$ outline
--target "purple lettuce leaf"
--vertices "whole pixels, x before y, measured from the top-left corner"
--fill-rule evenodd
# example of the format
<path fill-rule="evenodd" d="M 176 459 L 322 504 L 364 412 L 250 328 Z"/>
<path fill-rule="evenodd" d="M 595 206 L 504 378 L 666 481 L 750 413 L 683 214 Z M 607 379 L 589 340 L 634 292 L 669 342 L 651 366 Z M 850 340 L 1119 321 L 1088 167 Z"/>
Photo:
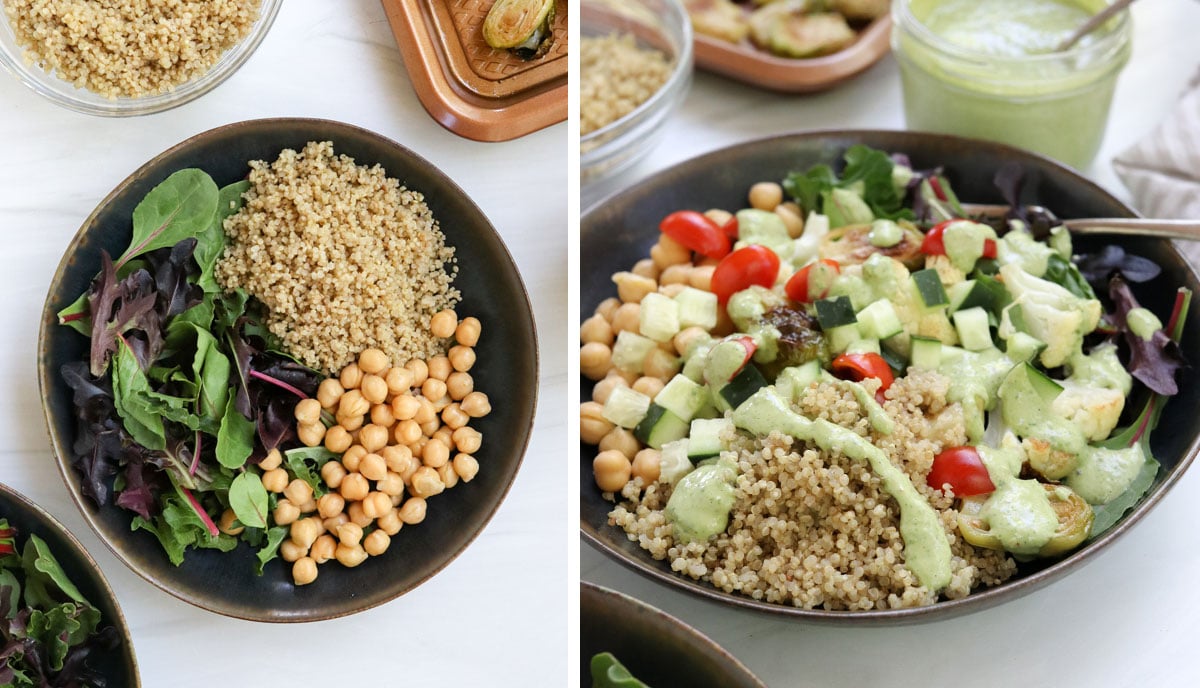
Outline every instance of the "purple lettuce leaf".
<path fill-rule="evenodd" d="M 1155 331 L 1150 339 L 1144 339 L 1129 329 L 1127 319 L 1129 311 L 1140 306 L 1125 280 L 1118 276 L 1111 279 L 1109 293 L 1115 307 L 1112 317 L 1113 322 L 1124 335 L 1124 340 L 1130 349 L 1130 359 L 1127 368 L 1132 376 L 1154 392 L 1166 396 L 1171 396 L 1179 392 L 1174 374 L 1185 365 L 1178 343 L 1174 341 L 1161 329 Z"/>

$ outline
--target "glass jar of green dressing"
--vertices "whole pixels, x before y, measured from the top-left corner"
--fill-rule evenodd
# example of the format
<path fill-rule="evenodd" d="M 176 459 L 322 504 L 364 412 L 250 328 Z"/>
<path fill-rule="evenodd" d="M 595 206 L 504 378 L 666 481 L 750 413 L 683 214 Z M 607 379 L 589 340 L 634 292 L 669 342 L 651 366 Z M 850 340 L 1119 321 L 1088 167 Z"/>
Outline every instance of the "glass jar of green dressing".
<path fill-rule="evenodd" d="M 1105 6 L 1105 0 L 897 0 L 893 4 L 894 24 L 892 44 L 901 72 L 907 128 L 996 140 L 1042 153 L 1075 167 L 1086 167 L 1095 156 L 1102 142 L 1117 76 L 1131 54 L 1131 20 L 1125 11 L 1066 51 L 1056 52 L 1053 48 L 1087 18 Z"/>

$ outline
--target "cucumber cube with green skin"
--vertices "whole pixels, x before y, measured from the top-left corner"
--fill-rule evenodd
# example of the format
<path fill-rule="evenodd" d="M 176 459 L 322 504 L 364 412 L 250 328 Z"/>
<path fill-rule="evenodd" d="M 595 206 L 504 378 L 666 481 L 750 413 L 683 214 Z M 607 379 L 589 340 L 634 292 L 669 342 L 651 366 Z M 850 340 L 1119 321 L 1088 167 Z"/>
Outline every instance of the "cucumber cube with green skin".
<path fill-rule="evenodd" d="M 856 322 L 836 327 L 825 330 L 825 335 L 827 344 L 831 353 L 837 354 L 843 352 L 854 342 L 862 339 L 862 335 Z"/>
<path fill-rule="evenodd" d="M 859 329 L 864 338 L 885 339 L 899 333 L 903 330 L 903 325 L 891 301 L 887 299 L 879 299 L 869 304 L 857 314 Z"/>
<path fill-rule="evenodd" d="M 709 396 L 704 386 L 697 383 L 682 374 L 676 374 L 654 398 L 654 403 L 670 411 L 685 421 L 689 421 L 699 413 L 709 401 Z"/>
<path fill-rule="evenodd" d="M 1006 355 L 1015 362 L 1030 362 L 1046 347 L 1045 343 L 1029 334 L 1017 331 L 1013 333 L 1006 341 Z"/>
<path fill-rule="evenodd" d="M 850 298 L 844 295 L 831 298 L 822 299 L 815 302 L 816 315 L 821 328 L 826 331 L 834 328 L 856 323 L 857 319 Z"/>
<path fill-rule="evenodd" d="M 668 410 L 652 402 L 645 416 L 634 430 L 635 437 L 653 449 L 660 449 L 664 444 L 686 437 L 689 429 L 689 423 Z"/>
<path fill-rule="evenodd" d="M 940 340 L 930 338 L 913 336 L 911 340 L 910 367 L 929 370 L 937 370 L 942 361 L 943 345 Z"/>
<path fill-rule="evenodd" d="M 777 377 L 774 384 L 780 395 L 793 401 L 797 399 L 800 393 L 813 383 L 820 379 L 821 368 L 819 362 L 814 359 L 798 366 L 792 366 L 784 369 Z"/>
<path fill-rule="evenodd" d="M 718 302 L 716 294 L 691 287 L 686 287 L 673 298 L 678 306 L 678 318 L 680 329 L 696 326 L 709 331 L 716 326 L 718 318 Z"/>
<path fill-rule="evenodd" d="M 911 279 L 920 302 L 927 309 L 933 309 L 948 306 L 949 300 L 946 291 L 936 270 L 928 268 L 911 273 Z"/>
<path fill-rule="evenodd" d="M 639 374 L 643 373 L 643 364 L 648 354 L 659 346 L 657 342 L 649 338 L 627 330 L 622 330 L 618 335 L 612 354 L 612 363 L 618 368 L 627 372 Z"/>
<path fill-rule="evenodd" d="M 694 463 L 706 458 L 716 455 L 725 450 L 725 446 L 721 438 L 724 433 L 732 430 L 733 422 L 729 419 L 723 417 L 711 419 L 696 419 L 692 421 L 690 426 L 687 453 L 690 460 Z"/>
<path fill-rule="evenodd" d="M 664 295 L 657 293 L 651 293 L 645 295 L 640 303 L 639 326 L 642 335 L 659 342 L 664 342 L 669 340 L 680 331 L 679 307 L 676 301 Z"/>
<path fill-rule="evenodd" d="M 962 347 L 970 351 L 980 351 L 992 348 L 993 344 L 990 332 L 988 313 L 981 307 L 976 306 L 954 312 L 952 318 Z"/>
<path fill-rule="evenodd" d="M 631 388 L 618 386 L 614 387 L 602 410 L 603 417 L 618 426 L 628 429 L 634 429 L 646 416 L 651 404 L 651 398 Z"/>

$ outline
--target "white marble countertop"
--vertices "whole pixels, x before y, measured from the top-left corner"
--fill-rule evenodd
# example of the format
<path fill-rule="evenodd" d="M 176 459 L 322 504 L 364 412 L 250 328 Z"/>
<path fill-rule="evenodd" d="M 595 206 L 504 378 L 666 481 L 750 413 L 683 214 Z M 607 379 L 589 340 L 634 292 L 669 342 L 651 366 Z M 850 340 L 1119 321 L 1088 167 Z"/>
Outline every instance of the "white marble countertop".
<path fill-rule="evenodd" d="M 581 577 L 638 597 L 693 625 L 739 658 L 769 686 L 1183 686 L 1200 685 L 1200 665 L 1191 659 L 1200 640 L 1200 551 L 1196 547 L 1195 525 L 1200 519 L 1200 475 L 1193 469 L 1145 520 L 1101 556 L 1067 578 L 1009 604 L 950 621 L 897 628 L 837 628 L 776 620 L 765 615 L 732 609 L 671 590 L 629 571 L 586 545 L 581 545 Z M 811 128 L 904 128 L 897 64 L 890 56 L 853 81 L 829 92 L 808 96 L 785 96 L 758 90 L 701 72 L 660 145 L 634 169 L 600 188 L 583 189 L 583 207 L 658 170 L 701 153 L 750 139 Z M 1200 65 L 1200 45 L 1194 29 L 1200 25 L 1200 4 L 1189 0 L 1156 0 L 1134 4 L 1134 55 L 1120 79 L 1104 146 L 1087 174 L 1122 198 L 1128 197 L 1108 163 L 1114 155 L 1148 133 L 1165 114 Z"/>
<path fill-rule="evenodd" d="M 198 100 L 169 112 L 133 119 L 100 119 L 66 111 L 40 98 L 7 73 L 0 72 L 0 129 L 4 146 L 0 164 L 0 235 L 6 241 L 0 287 L 8 308 L 0 334 L 0 432 L 0 479 L 57 515 L 96 558 L 117 595 L 131 629 L 144 686 L 274 686 L 293 685 L 520 686 L 560 684 L 566 668 L 567 618 L 578 589 L 567 584 L 565 463 L 566 321 L 567 126 L 563 123 L 506 144 L 483 144 L 460 138 L 435 123 L 418 103 L 379 0 L 288 0 L 256 54 L 227 82 Z M 501 233 L 524 278 L 534 306 L 542 353 L 539 406 L 533 437 L 515 484 L 488 527 L 460 557 L 422 586 L 379 608 L 333 621 L 295 625 L 258 624 L 221 617 L 186 604 L 149 585 L 117 560 L 85 524 L 55 469 L 37 396 L 35 353 L 38 324 L 49 280 L 68 242 L 101 198 L 145 161 L 194 134 L 230 122 L 270 116 L 307 116 L 340 120 L 379 132 L 416 151 L 458 183 L 478 204 Z"/>

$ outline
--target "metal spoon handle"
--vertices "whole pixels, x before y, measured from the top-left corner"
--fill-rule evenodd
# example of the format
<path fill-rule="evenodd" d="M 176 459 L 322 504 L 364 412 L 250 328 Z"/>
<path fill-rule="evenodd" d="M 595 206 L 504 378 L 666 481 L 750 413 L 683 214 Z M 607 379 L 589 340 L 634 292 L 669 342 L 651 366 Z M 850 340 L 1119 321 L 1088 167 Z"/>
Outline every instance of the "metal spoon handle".
<path fill-rule="evenodd" d="M 1200 240 L 1200 221 L 1132 218 L 1090 218 L 1088 219 L 1071 219 L 1061 221 L 1073 232 L 1084 234 L 1107 234 L 1140 236 L 1189 240 Z"/>
<path fill-rule="evenodd" d="M 1056 52 L 1066 51 L 1084 36 L 1094 30 L 1120 11 L 1124 9 L 1134 1 L 1132 0 L 1118 0 L 1100 12 L 1094 15 L 1056 47 Z"/>

